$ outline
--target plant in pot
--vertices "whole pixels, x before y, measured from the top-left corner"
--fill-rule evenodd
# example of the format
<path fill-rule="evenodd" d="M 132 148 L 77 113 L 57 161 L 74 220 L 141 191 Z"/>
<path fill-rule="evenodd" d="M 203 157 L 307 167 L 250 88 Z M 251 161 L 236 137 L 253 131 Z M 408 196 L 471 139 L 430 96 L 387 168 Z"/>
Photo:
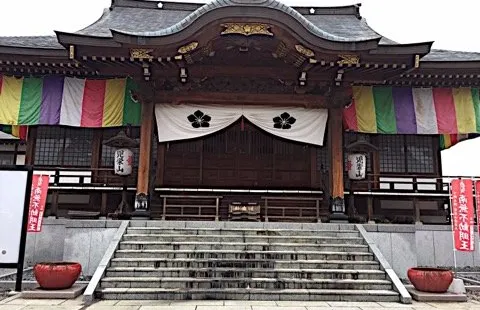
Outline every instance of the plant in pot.
<path fill-rule="evenodd" d="M 39 285 L 43 289 L 66 289 L 72 287 L 79 277 L 81 273 L 82 269 L 81 264 L 76 262 L 42 262 L 35 265 L 33 269 L 34 275 Z"/>
<path fill-rule="evenodd" d="M 437 293 L 445 293 L 448 289 L 453 280 L 454 276 L 453 272 L 450 270 L 441 268 L 419 267 L 410 268 L 407 273 L 409 279 L 413 286 L 419 291 Z"/>

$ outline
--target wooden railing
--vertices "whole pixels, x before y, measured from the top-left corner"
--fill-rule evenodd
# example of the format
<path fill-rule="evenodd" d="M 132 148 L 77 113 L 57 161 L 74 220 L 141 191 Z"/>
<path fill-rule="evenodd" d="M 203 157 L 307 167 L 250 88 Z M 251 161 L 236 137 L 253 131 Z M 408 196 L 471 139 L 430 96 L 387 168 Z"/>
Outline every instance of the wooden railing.
<path fill-rule="evenodd" d="M 213 219 L 218 222 L 219 218 L 219 209 L 221 196 L 212 196 L 190 195 L 161 195 L 160 197 L 163 201 L 163 210 L 162 219 L 165 220 L 169 218 L 185 220 L 198 219 Z"/>
<path fill-rule="evenodd" d="M 323 197 L 296 197 L 292 196 L 288 197 L 276 196 L 266 196 L 261 198 L 264 202 L 264 222 L 273 221 L 305 221 L 320 222 L 320 208 Z"/>
<path fill-rule="evenodd" d="M 448 223 L 449 219 L 449 180 L 459 177 L 433 177 L 422 175 L 411 175 L 409 176 L 392 174 L 388 175 L 383 174 L 381 175 L 371 175 L 365 180 L 347 182 L 345 194 L 360 197 L 366 198 L 367 202 L 367 220 L 376 220 L 379 212 L 374 212 L 374 206 L 382 210 L 384 214 L 395 213 L 400 217 L 400 212 L 403 212 L 403 216 L 409 217 L 415 222 L 431 221 L 437 223 Z M 442 215 L 424 215 L 423 212 L 433 214 L 437 213 Z"/>
<path fill-rule="evenodd" d="M 449 212 L 449 179 L 457 177 L 431 177 L 423 175 L 412 175 L 408 176 L 391 174 L 369 175 L 366 180 L 356 181 L 346 181 L 345 191 L 347 207 L 352 195 L 354 207 L 366 205 L 366 220 L 377 220 L 377 217 L 392 214 L 411 217 L 415 222 L 420 222 L 429 217 L 448 218 Z M 51 215 L 58 215 L 59 195 L 74 195 L 81 195 L 85 197 L 82 203 L 75 201 L 72 207 L 75 210 L 83 210 L 84 206 L 92 205 L 87 210 L 97 212 L 100 203 L 100 216 L 106 216 L 109 209 L 111 213 L 122 191 L 127 191 L 132 204 L 136 186 L 136 175 L 125 178 L 114 175 L 113 169 L 94 169 L 51 167 L 35 167 L 35 173 L 41 173 L 50 175 L 49 200 Z M 256 195 L 262 202 L 262 216 L 264 221 L 285 220 L 310 220 L 315 221 L 324 216 L 323 212 L 325 208 L 324 203 L 328 203 L 328 195 L 323 196 L 324 191 L 292 190 L 224 189 L 162 188 L 155 188 L 155 193 L 159 194 L 174 202 L 173 197 L 179 193 L 197 197 L 201 196 L 218 197 L 242 193 Z M 213 219 L 219 220 L 219 209 L 223 202 L 219 200 L 207 204 L 211 209 L 207 211 L 203 206 L 198 216 L 207 215 Z M 171 203 L 162 201 L 166 209 L 161 208 L 162 218 L 170 217 L 168 209 Z M 63 208 L 70 208 L 69 202 L 63 202 Z M 188 213 L 185 208 L 181 210 L 180 215 Z M 94 196 L 99 199 L 92 202 Z M 324 190 L 328 193 L 328 187 Z"/>

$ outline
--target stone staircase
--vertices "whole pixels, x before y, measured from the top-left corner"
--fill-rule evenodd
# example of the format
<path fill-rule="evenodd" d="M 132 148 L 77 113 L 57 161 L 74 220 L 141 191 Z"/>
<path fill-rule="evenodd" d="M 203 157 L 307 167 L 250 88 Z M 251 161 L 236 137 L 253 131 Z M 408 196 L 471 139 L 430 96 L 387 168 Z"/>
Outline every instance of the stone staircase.
<path fill-rule="evenodd" d="M 399 301 L 399 294 L 393 290 L 392 284 L 378 263 L 354 225 L 318 224 L 245 223 L 246 228 L 242 228 L 242 223 L 216 222 L 178 222 L 181 228 L 165 227 L 161 225 L 175 226 L 173 222 L 159 222 L 143 222 L 142 226 L 128 227 L 100 284 L 97 295 L 104 299 L 177 299 L 292 300 L 365 301 Z"/>

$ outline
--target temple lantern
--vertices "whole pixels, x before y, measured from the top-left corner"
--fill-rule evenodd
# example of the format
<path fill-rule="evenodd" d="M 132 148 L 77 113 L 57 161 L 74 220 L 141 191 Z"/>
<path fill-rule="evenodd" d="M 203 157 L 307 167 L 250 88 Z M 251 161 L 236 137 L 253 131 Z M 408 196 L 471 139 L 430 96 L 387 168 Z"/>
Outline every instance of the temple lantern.
<path fill-rule="evenodd" d="M 121 176 L 127 176 L 132 174 L 133 166 L 133 153 L 132 148 L 138 147 L 138 142 L 133 139 L 128 137 L 122 129 L 116 136 L 111 138 L 104 142 L 105 145 L 116 148 L 114 156 L 114 174 Z"/>
<path fill-rule="evenodd" d="M 118 218 L 129 218 L 129 213 L 130 206 L 127 201 L 127 177 L 132 174 L 133 166 L 133 148 L 137 148 L 139 143 L 134 139 L 127 136 L 125 132 L 122 129 L 118 134 L 104 142 L 104 145 L 111 147 L 116 148 L 114 156 L 114 174 L 121 176 L 123 180 L 122 199 L 114 214 Z M 130 132 L 130 128 L 126 129 Z"/>
<path fill-rule="evenodd" d="M 366 175 L 366 155 L 362 153 L 352 153 L 347 156 L 347 168 L 349 179 L 354 180 L 360 180 L 365 179 Z"/>
<path fill-rule="evenodd" d="M 131 174 L 132 173 L 133 159 L 133 153 L 130 149 L 126 148 L 120 148 L 115 151 L 114 160 L 114 170 L 115 174 L 122 176 L 127 176 Z"/>

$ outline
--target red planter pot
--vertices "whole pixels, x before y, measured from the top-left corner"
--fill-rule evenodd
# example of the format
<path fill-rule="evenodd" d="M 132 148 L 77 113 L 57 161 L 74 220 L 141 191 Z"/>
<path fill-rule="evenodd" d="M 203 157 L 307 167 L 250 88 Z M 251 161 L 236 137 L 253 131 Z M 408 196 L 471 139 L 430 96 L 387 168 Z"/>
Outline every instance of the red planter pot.
<path fill-rule="evenodd" d="M 72 262 L 49 262 L 47 263 L 39 263 L 34 266 L 34 275 L 37 281 L 41 288 L 46 289 L 66 289 L 71 287 L 75 282 L 78 278 L 82 270 L 82 266 L 78 263 Z"/>
<path fill-rule="evenodd" d="M 417 268 L 410 268 L 407 273 L 409 280 L 418 291 L 437 293 L 443 293 L 447 291 L 449 287 L 453 280 L 454 276 L 453 272 L 447 269 L 435 268 L 423 268 L 419 267 Z"/>

